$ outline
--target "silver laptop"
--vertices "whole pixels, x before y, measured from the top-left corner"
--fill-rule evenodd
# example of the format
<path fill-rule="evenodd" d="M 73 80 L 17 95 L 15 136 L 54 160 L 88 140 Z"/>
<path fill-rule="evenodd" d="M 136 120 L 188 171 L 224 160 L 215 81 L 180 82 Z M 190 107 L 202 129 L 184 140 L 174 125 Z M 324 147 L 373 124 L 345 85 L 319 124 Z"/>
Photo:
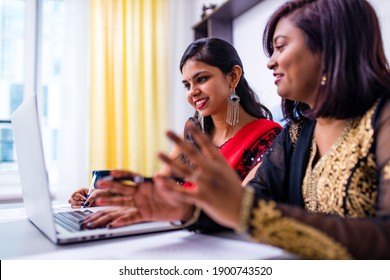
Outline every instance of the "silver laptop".
<path fill-rule="evenodd" d="M 178 229 L 169 222 L 154 222 L 142 223 L 114 229 L 108 229 L 104 228 L 88 230 L 79 229 L 69 226 L 54 216 L 66 217 L 71 216 L 77 217 L 84 214 L 76 211 L 81 211 L 86 210 L 94 212 L 103 209 L 100 207 L 95 207 L 79 209 L 66 209 L 66 213 L 58 214 L 52 207 L 51 198 L 49 188 L 49 180 L 45 163 L 43 146 L 38 112 L 36 95 L 25 100 L 11 116 L 17 159 L 21 183 L 24 205 L 28 219 L 45 235 L 53 242 L 57 244 L 62 244 L 78 242 L 89 240 L 110 238 L 114 237 L 134 235 Z"/>

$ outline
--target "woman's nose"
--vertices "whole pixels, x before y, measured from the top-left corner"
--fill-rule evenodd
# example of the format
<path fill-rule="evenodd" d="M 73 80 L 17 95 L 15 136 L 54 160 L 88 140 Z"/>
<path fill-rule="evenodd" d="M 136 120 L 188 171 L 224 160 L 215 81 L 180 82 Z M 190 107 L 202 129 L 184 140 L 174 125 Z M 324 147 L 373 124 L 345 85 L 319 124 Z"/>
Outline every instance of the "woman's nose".
<path fill-rule="evenodd" d="M 200 90 L 198 89 L 194 89 L 190 91 L 190 96 L 196 96 L 200 94 Z"/>
<path fill-rule="evenodd" d="M 275 67 L 276 63 L 274 59 L 271 57 L 270 58 L 267 63 L 267 67 L 271 70 Z"/>

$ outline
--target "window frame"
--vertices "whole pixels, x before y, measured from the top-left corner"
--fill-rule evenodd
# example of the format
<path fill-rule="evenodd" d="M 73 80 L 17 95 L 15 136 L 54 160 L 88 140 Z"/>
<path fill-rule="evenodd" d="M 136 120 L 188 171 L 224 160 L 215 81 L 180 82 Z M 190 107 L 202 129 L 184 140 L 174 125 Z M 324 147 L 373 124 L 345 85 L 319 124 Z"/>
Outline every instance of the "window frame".
<path fill-rule="evenodd" d="M 37 90 L 39 82 L 38 77 L 38 67 L 40 48 L 39 44 L 40 32 L 40 23 L 39 18 L 41 14 L 41 0 L 25 0 L 25 25 L 24 52 L 24 68 L 23 79 L 24 83 L 23 94 L 23 99 L 27 98 L 33 95 Z M 0 173 L 0 186 L 2 190 L 0 193 L 0 202 L 4 195 L 7 199 L 12 196 L 16 200 L 21 200 L 20 180 L 18 170 L 17 168 L 14 170 Z M 12 124 L 10 119 L 1 119 L 2 123 Z"/>

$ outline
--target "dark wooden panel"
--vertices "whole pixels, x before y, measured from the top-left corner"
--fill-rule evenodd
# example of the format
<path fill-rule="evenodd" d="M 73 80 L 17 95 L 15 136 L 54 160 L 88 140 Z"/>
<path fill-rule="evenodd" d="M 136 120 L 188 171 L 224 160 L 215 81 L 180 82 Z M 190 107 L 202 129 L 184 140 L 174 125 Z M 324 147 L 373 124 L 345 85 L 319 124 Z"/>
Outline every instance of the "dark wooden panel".
<path fill-rule="evenodd" d="M 232 44 L 232 24 L 233 20 L 241 15 L 256 5 L 265 0 L 229 0 L 220 5 L 215 11 L 210 14 L 205 16 L 199 23 L 193 26 L 194 34 L 195 39 L 206 37 L 215 37 L 224 39 Z"/>

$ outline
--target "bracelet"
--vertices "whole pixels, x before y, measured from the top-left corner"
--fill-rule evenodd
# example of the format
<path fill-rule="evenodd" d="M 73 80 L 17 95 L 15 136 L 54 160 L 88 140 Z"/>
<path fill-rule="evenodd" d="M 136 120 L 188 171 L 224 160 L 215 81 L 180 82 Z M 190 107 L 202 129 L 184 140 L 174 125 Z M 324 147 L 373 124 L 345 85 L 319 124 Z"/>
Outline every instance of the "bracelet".
<path fill-rule="evenodd" d="M 196 223 L 199 218 L 199 217 L 201 213 L 201 208 L 200 208 L 196 206 L 192 216 L 189 220 L 181 224 L 176 224 L 172 221 L 169 223 L 175 227 L 180 228 L 185 228 Z"/>
<path fill-rule="evenodd" d="M 241 203 L 240 210 L 239 222 L 237 228 L 235 228 L 235 232 L 241 234 L 247 232 L 251 211 L 253 204 L 255 191 L 254 191 L 253 187 L 249 186 L 244 187 L 243 192 Z"/>

